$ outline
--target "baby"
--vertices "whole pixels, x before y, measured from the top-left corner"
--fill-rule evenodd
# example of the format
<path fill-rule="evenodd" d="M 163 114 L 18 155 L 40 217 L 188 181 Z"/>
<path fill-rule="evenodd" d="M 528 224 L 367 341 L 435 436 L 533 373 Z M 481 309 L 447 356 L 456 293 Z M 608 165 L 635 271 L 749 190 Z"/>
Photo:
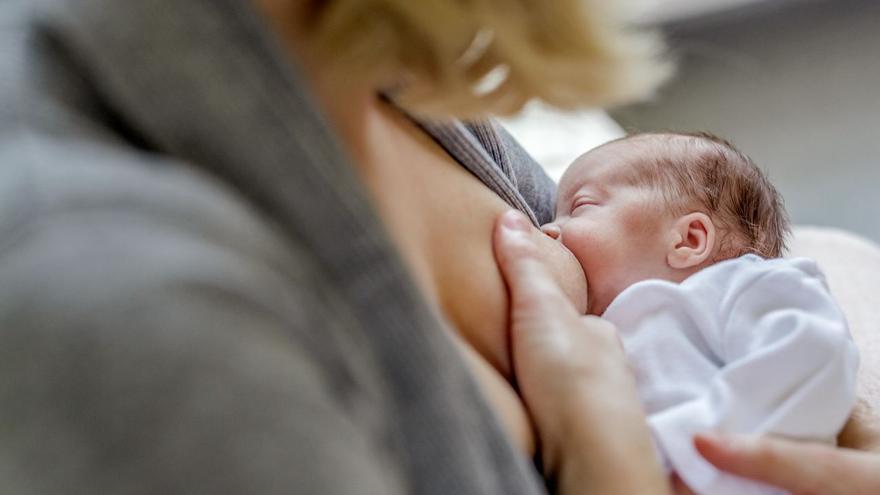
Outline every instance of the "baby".
<path fill-rule="evenodd" d="M 853 407 L 858 356 L 842 313 L 833 300 L 815 263 L 806 259 L 781 259 L 789 224 L 778 193 L 752 161 L 723 140 L 710 134 L 638 134 L 605 144 L 577 159 L 560 180 L 556 219 L 541 230 L 560 241 L 578 258 L 589 284 L 588 312 L 615 322 L 636 375 L 639 390 L 660 457 L 669 472 L 677 474 L 695 493 L 717 495 L 779 493 L 773 488 L 717 471 L 696 452 L 691 439 L 696 432 L 713 431 L 782 435 L 806 440 L 833 443 Z"/>

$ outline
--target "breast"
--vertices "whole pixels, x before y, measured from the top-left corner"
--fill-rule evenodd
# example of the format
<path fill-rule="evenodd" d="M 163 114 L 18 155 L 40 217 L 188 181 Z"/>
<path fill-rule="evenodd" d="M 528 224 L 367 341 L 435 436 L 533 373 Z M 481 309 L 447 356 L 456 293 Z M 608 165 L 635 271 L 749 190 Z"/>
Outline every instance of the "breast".
<path fill-rule="evenodd" d="M 379 112 L 369 124 L 370 154 L 363 159 L 359 171 L 371 195 L 380 217 L 424 296 L 448 322 L 486 396 L 514 439 L 529 451 L 533 448 L 532 433 L 524 406 L 510 384 L 513 375 L 508 340 L 508 300 L 506 288 L 493 255 L 492 234 L 495 218 L 510 207 L 492 191 L 457 163 L 430 138 L 404 118 Z"/>
<path fill-rule="evenodd" d="M 360 170 L 379 214 L 423 294 L 446 318 L 468 344 L 506 378 L 512 377 L 507 338 L 507 295 L 504 283 L 493 256 L 492 233 L 495 218 L 510 206 L 450 157 L 442 148 L 404 117 L 381 112 L 369 124 L 371 150 Z"/>

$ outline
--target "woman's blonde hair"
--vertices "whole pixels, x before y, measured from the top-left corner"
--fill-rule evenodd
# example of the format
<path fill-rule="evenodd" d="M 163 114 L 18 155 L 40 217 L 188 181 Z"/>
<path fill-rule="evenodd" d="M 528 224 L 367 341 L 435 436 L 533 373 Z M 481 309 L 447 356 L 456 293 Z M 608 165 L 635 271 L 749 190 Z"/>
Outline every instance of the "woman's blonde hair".
<path fill-rule="evenodd" d="M 308 35 L 321 56 L 332 62 L 340 77 L 359 78 L 373 76 L 395 82 L 395 99 L 412 110 L 436 116 L 474 117 L 489 114 L 501 115 L 515 113 L 530 99 L 539 99 L 559 108 L 612 105 L 645 97 L 671 73 L 670 64 L 661 58 L 661 45 L 654 34 L 635 29 L 624 22 L 622 0 L 306 0 Z"/>

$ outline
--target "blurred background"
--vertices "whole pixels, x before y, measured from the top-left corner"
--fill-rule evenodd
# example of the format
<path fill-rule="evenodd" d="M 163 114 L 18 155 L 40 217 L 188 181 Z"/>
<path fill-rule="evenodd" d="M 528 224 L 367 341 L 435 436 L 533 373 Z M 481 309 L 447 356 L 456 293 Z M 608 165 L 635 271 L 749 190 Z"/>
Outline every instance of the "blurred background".
<path fill-rule="evenodd" d="M 707 130 L 729 139 L 763 167 L 780 190 L 795 224 L 840 227 L 880 242 L 880 134 L 880 0 L 643 0 L 642 21 L 660 27 L 666 35 L 672 52 L 679 63 L 679 74 L 649 102 L 604 112 L 583 112 L 563 115 L 535 105 L 505 124 L 556 178 L 575 156 L 626 131 L 675 130 Z"/>

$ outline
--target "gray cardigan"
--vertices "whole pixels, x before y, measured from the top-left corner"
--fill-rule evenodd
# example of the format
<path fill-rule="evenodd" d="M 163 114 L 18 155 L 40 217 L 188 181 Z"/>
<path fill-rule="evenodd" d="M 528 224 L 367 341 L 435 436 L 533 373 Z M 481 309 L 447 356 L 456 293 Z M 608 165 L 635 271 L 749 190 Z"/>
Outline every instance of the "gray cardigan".
<path fill-rule="evenodd" d="M 509 444 L 441 326 L 442 322 L 421 300 L 338 143 L 298 82 L 298 77 L 245 0 L 7 0 L 0 5 L 0 441 L 0 493 L 208 493 L 509 494 L 542 492 L 542 485 L 531 464 Z M 553 184 L 506 135 L 491 124 L 422 123 L 425 130 L 494 191 L 539 222 L 551 218 Z"/>

